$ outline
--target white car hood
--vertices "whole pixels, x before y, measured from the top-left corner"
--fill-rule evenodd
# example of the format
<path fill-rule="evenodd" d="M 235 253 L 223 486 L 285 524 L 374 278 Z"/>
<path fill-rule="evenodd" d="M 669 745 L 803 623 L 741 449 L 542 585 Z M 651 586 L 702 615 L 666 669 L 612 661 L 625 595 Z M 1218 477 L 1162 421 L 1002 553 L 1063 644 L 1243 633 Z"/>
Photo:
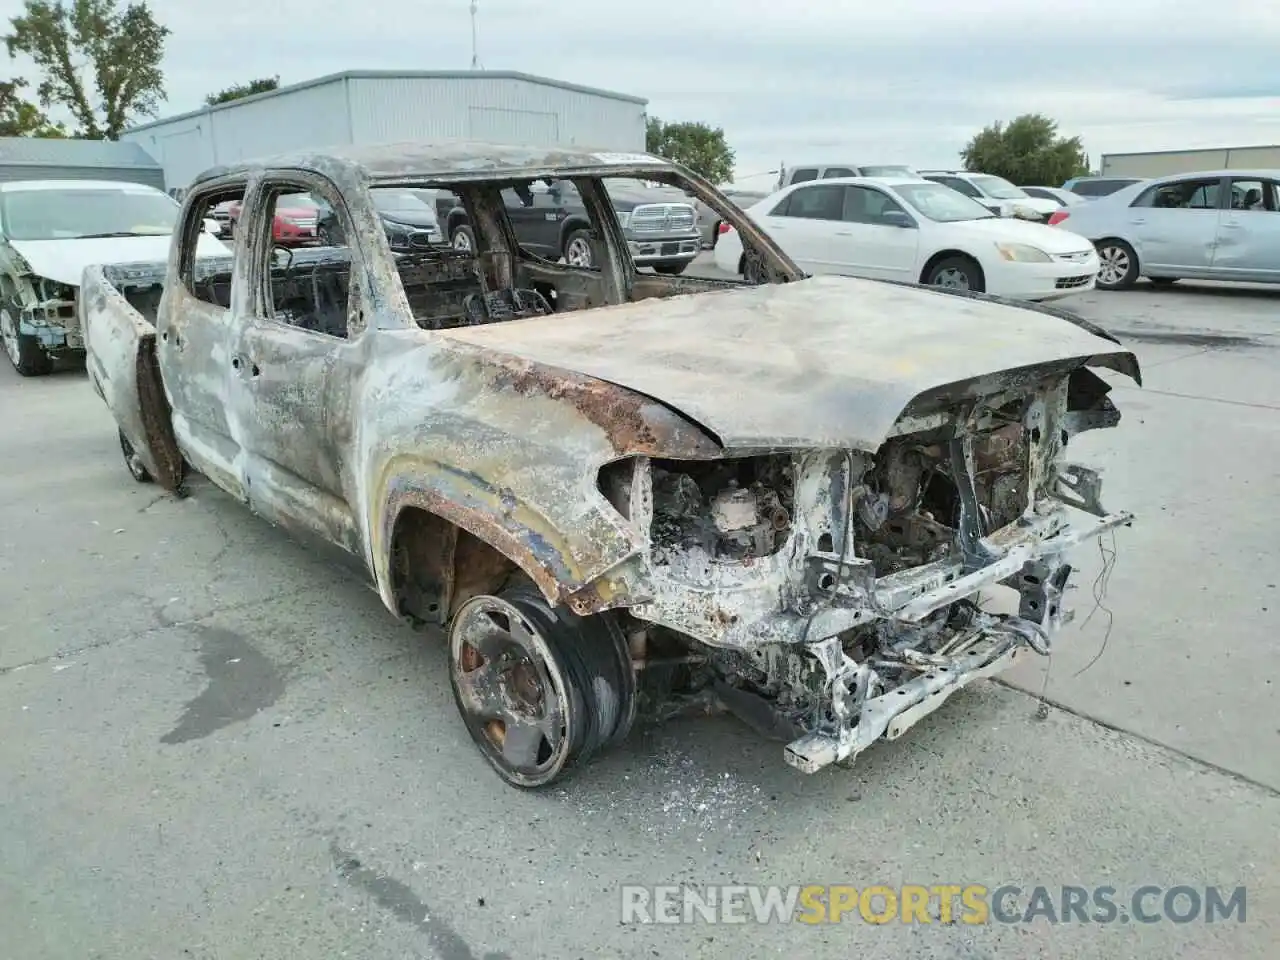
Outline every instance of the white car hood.
<path fill-rule="evenodd" d="M 28 241 L 10 239 L 9 244 L 28 264 L 33 274 L 56 282 L 78 287 L 85 267 L 92 265 L 103 265 L 147 261 L 168 261 L 172 236 L 167 234 L 150 236 Z M 197 257 L 230 256 L 231 250 L 211 235 L 201 235 L 197 248 Z"/>
<path fill-rule="evenodd" d="M 1090 251 L 1094 248 L 1088 240 L 1065 229 L 1018 219 L 993 217 L 993 218 L 953 223 L 948 226 L 976 235 L 988 238 L 993 242 L 1020 243 L 1031 245 L 1051 254 L 1058 255 Z"/>

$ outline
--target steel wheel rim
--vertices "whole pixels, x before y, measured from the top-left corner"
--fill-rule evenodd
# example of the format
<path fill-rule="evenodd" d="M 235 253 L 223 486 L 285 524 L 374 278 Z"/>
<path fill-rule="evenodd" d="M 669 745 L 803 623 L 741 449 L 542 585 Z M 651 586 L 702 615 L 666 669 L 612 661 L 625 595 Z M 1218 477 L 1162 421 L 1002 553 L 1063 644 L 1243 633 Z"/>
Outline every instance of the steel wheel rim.
<path fill-rule="evenodd" d="M 16 327 L 14 326 L 12 318 L 8 311 L 0 311 L 0 337 L 3 341 L 6 352 L 15 367 L 20 364 L 20 352 L 18 344 Z"/>
<path fill-rule="evenodd" d="M 576 237 L 571 240 L 566 250 L 565 260 L 569 265 L 579 267 L 591 267 L 591 252 L 589 243 L 583 237 Z"/>
<path fill-rule="evenodd" d="M 538 786 L 556 777 L 570 759 L 575 721 L 570 705 L 569 684 L 544 637 L 521 610 L 496 596 L 478 596 L 465 603 L 450 624 L 450 673 L 455 696 L 467 729 L 488 761 L 509 781 L 524 786 Z"/>
<path fill-rule="evenodd" d="M 148 476 L 145 466 L 127 438 L 120 430 L 120 442 L 127 468 L 134 478 L 141 481 Z"/>
<path fill-rule="evenodd" d="M 454 235 L 452 245 L 455 250 L 470 251 L 472 248 L 470 237 L 465 230 L 460 229 Z"/>
<path fill-rule="evenodd" d="M 1130 268 L 1130 261 L 1127 253 L 1124 249 L 1117 246 L 1105 246 L 1099 252 L 1100 263 L 1099 276 L 1099 282 L 1109 285 L 1113 285 L 1120 282 L 1128 272 Z"/>
<path fill-rule="evenodd" d="M 953 289 L 969 289 L 970 285 L 967 275 L 957 267 L 950 267 L 935 273 L 933 285 Z"/>

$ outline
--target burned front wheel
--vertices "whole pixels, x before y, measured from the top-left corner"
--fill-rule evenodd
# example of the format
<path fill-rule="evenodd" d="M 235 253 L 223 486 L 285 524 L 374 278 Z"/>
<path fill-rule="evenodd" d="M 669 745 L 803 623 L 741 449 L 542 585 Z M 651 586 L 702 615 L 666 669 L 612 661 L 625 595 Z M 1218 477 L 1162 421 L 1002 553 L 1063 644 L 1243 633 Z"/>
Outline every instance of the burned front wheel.
<path fill-rule="evenodd" d="M 143 462 L 131 443 L 122 430 L 119 433 L 119 439 L 126 466 L 133 478 L 140 483 L 152 483 L 153 479 Z"/>
<path fill-rule="evenodd" d="M 494 595 L 481 595 L 468 600 L 453 617 L 449 629 L 450 680 L 458 708 L 469 733 L 487 761 L 511 785 L 533 789 L 550 783 L 566 771 L 628 735 L 635 713 L 635 681 L 625 638 L 615 619 L 608 614 L 581 619 L 565 609 L 551 608 L 534 588 L 521 585 Z"/>

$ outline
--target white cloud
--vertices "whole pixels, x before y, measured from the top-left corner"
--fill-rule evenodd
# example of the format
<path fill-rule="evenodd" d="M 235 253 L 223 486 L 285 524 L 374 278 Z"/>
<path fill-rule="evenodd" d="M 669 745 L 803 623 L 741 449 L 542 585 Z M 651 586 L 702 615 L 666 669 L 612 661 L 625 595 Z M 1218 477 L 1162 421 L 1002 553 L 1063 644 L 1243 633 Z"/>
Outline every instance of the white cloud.
<path fill-rule="evenodd" d="M 1068 7 L 1047 7 L 1039 0 L 995 0 L 960 6 L 925 0 L 861 3 L 833 0 L 788 4 L 770 0 L 608 0 L 589 5 L 527 0 L 479 0 L 479 55 L 485 68 L 519 70 L 648 97 L 651 113 L 667 119 L 704 120 L 724 127 L 745 175 L 800 158 L 951 165 L 968 137 L 989 122 L 1036 110 L 1057 118 L 1064 133 L 1081 135 L 1090 156 L 1116 151 L 1280 142 L 1280 75 L 1273 66 L 1280 43 L 1280 6 L 1265 0 L 1220 0 L 1210 8 L 1184 0 L 1078 0 Z M 222 0 L 213 6 L 184 0 L 150 0 L 159 18 L 172 29 L 165 65 L 170 98 L 161 115 L 194 109 L 207 93 L 254 78 L 279 74 L 284 84 L 346 69 L 466 69 L 471 58 L 469 0 L 358 0 Z"/>

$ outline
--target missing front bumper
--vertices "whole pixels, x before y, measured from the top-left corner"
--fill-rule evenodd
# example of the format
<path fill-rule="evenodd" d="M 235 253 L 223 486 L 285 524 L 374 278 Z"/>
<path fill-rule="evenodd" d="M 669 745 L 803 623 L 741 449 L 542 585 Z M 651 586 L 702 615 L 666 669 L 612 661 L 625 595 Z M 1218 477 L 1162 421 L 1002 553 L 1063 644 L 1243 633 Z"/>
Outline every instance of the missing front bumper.
<path fill-rule="evenodd" d="M 785 761 L 803 772 L 813 773 L 832 763 L 849 760 L 881 739 L 896 739 L 943 704 L 950 695 L 978 680 L 1000 673 L 1028 651 L 1047 655 L 1054 633 L 1071 617 L 1060 602 L 1071 568 L 1061 560 L 1066 550 L 1134 520 L 1130 512 L 1101 515 L 1090 524 L 1057 532 L 1043 540 L 1016 542 L 984 567 L 965 575 L 936 571 L 910 589 L 879 589 L 886 581 L 869 581 L 882 615 L 911 631 L 933 613 L 1000 583 L 1015 584 L 1022 598 L 1017 615 L 980 614 L 969 634 L 951 640 L 947 649 L 961 651 L 947 657 L 905 649 L 902 660 L 922 673 L 874 697 L 866 693 L 880 682 L 871 666 L 853 661 L 843 653 L 839 638 L 831 636 L 808 647 L 825 671 L 830 720 L 822 728 L 796 739 L 785 748 Z"/>
<path fill-rule="evenodd" d="M 948 659 L 947 663 L 932 667 L 926 673 L 879 696 L 864 700 L 856 717 L 833 733 L 810 733 L 791 742 L 785 749 L 786 763 L 810 775 L 833 763 L 851 759 L 880 739 L 896 739 L 943 704 L 950 695 L 977 680 L 992 676 L 1006 669 L 1028 649 L 1023 638 L 999 632 L 978 648 Z"/>

